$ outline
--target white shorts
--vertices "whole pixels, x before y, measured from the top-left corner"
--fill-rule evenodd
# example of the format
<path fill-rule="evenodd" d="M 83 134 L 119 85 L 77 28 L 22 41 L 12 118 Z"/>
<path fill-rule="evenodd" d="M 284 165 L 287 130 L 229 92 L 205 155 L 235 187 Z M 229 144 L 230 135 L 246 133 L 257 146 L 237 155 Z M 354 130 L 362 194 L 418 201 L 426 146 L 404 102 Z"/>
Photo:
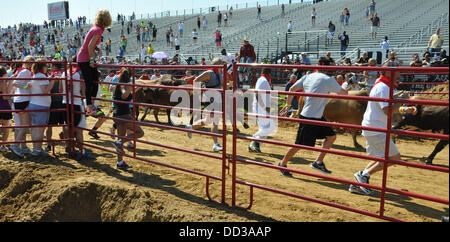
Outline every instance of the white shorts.
<path fill-rule="evenodd" d="M 328 39 L 333 39 L 334 37 L 334 32 L 328 32 L 328 36 L 327 34 Z"/>
<path fill-rule="evenodd" d="M 371 26 L 371 29 L 372 33 L 377 33 L 378 27 L 379 26 Z"/>
<path fill-rule="evenodd" d="M 383 134 L 381 135 L 369 136 L 365 137 L 366 139 L 366 152 L 368 156 L 383 158 L 385 157 L 386 137 L 387 136 Z M 400 154 L 400 153 L 397 148 L 392 139 L 390 139 L 389 152 L 389 157 L 392 157 Z"/>

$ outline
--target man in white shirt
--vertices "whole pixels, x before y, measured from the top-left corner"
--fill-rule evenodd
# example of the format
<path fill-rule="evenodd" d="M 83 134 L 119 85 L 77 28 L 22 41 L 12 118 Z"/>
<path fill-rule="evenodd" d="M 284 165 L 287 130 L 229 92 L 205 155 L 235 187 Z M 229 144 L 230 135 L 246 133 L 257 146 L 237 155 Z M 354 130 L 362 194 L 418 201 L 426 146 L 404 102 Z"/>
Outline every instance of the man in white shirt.
<path fill-rule="evenodd" d="M 389 113 L 389 104 L 386 102 L 379 102 L 369 101 L 363 119 L 362 126 L 376 128 L 387 128 L 387 116 Z M 385 157 L 386 138 L 386 134 L 384 133 L 363 130 L 362 134 L 366 139 L 367 143 L 366 150 L 368 156 L 383 158 Z M 398 84 L 399 72 L 395 72 L 392 80 L 390 70 L 385 72 L 382 72 L 380 77 L 375 84 L 370 93 L 370 97 L 389 99 L 390 94 L 390 86 L 396 87 Z M 384 164 L 383 162 L 371 161 L 363 171 L 358 171 L 354 176 L 358 182 L 369 184 L 370 176 L 379 171 L 383 170 Z M 401 160 L 401 156 L 394 142 L 390 138 L 389 155 L 389 159 L 394 160 Z M 374 192 L 369 188 L 358 186 L 350 185 L 349 192 L 365 195 L 370 195 Z M 393 112 L 400 112 L 417 114 L 417 109 L 414 107 L 402 108 L 393 107 Z M 388 62 L 382 66 L 395 66 L 394 62 Z"/>
<path fill-rule="evenodd" d="M 152 75 L 151 80 L 155 80 L 161 78 L 162 76 L 159 70 L 155 69 L 154 71 L 154 75 Z"/>
<path fill-rule="evenodd" d="M 271 104 L 271 93 L 255 93 L 253 101 L 253 110 L 254 114 L 264 116 L 270 116 Z M 261 139 L 265 138 L 270 135 L 274 134 L 277 130 L 277 128 L 274 119 L 267 118 L 257 117 L 257 121 L 259 129 L 258 132 L 253 135 L 253 138 L 257 139 Z M 272 91 L 271 82 L 271 69 L 267 68 L 263 68 L 261 77 L 257 81 L 255 86 L 255 90 Z M 251 152 L 261 153 L 260 146 L 260 142 L 252 141 L 248 149 Z"/>
<path fill-rule="evenodd" d="M 289 92 L 296 92 L 301 89 L 306 93 L 328 94 L 332 92 L 341 95 L 347 95 L 347 91 L 341 88 L 335 79 L 319 71 L 304 76 L 299 80 L 290 88 Z M 328 126 L 323 126 L 300 123 L 295 144 L 314 147 L 317 139 L 325 139 L 323 146 L 324 149 L 330 149 L 335 141 L 336 140 L 336 136 L 332 128 Z M 327 98 L 305 97 L 304 102 L 304 106 L 300 118 L 304 119 L 320 121 L 326 121 L 323 114 L 327 100 Z M 328 170 L 327 170 L 323 161 L 327 153 L 321 152 L 314 163 L 310 167 L 327 174 L 332 173 Z M 291 148 L 278 166 L 286 168 L 288 161 L 301 149 L 297 148 Z M 280 112 L 280 116 L 286 116 L 291 107 L 294 96 L 290 95 L 289 94 L 286 105 Z M 330 60 L 322 56 L 318 61 L 319 65 L 330 65 Z M 280 170 L 283 176 L 292 177 L 291 173 L 285 170 Z"/>

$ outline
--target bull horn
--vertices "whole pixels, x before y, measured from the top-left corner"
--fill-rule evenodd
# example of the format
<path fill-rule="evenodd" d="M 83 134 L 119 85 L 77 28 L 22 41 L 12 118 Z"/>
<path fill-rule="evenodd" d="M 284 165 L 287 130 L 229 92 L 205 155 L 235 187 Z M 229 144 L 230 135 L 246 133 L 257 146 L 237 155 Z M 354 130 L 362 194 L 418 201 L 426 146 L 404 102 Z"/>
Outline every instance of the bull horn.
<path fill-rule="evenodd" d="M 394 98 L 398 98 L 402 95 L 403 95 L 405 91 L 401 91 L 399 92 L 395 94 L 394 93 Z"/>

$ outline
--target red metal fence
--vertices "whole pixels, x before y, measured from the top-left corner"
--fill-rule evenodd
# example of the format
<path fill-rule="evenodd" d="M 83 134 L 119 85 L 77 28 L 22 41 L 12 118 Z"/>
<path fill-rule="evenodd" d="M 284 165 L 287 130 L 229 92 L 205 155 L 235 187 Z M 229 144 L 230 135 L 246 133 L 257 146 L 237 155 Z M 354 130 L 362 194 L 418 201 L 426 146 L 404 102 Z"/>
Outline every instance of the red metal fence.
<path fill-rule="evenodd" d="M 253 205 L 253 194 L 255 188 L 329 206 L 364 215 L 389 221 L 401 221 L 384 215 L 385 197 L 386 192 L 408 196 L 448 205 L 448 198 L 437 198 L 390 188 L 386 186 L 388 166 L 384 166 L 383 173 L 382 186 L 377 186 L 293 169 L 285 168 L 245 159 L 238 158 L 237 147 L 237 140 L 255 141 L 283 147 L 291 147 L 366 160 L 370 160 L 445 173 L 450 173 L 448 168 L 392 160 L 388 159 L 390 134 L 393 134 L 449 140 L 449 135 L 423 133 L 419 132 L 394 130 L 391 129 L 392 120 L 389 114 L 388 119 L 388 124 L 385 129 L 364 127 L 360 125 L 343 124 L 273 116 L 263 116 L 252 114 L 239 113 L 236 108 L 237 76 L 237 67 L 285 69 L 300 69 L 309 70 L 313 69 L 332 71 L 391 71 L 392 75 L 396 72 L 419 73 L 448 73 L 449 68 L 398 68 L 376 67 L 332 67 L 281 65 L 269 65 L 235 64 L 234 68 L 232 93 L 233 91 L 233 107 L 227 107 L 226 101 L 222 101 L 222 112 L 213 111 L 213 113 L 222 115 L 222 132 L 219 134 L 145 122 L 139 122 L 136 118 L 136 108 L 143 107 L 174 109 L 174 107 L 170 106 L 136 102 L 134 94 L 131 102 L 118 101 L 102 98 L 93 99 L 99 101 L 115 103 L 129 104 L 133 105 L 133 121 L 129 121 L 111 117 L 103 118 L 133 123 L 136 132 L 136 125 L 198 134 L 203 136 L 216 137 L 222 140 L 223 151 L 221 155 L 210 154 L 202 152 L 140 139 L 133 137 L 134 149 L 132 155 L 123 154 L 125 157 L 201 176 L 206 178 L 206 195 L 209 200 L 221 203 L 226 203 L 226 191 L 227 172 L 232 171 L 231 182 L 232 206 L 238 207 L 236 203 L 236 185 L 242 185 L 250 187 L 250 205 L 244 209 L 250 209 Z M 330 150 L 263 139 L 256 139 L 237 135 L 237 115 L 252 117 L 262 117 L 292 122 L 361 130 L 376 131 L 386 133 L 386 151 L 384 159 L 335 150 Z M 380 212 L 374 213 L 298 194 L 237 179 L 238 162 L 272 169 L 281 170 L 342 183 L 367 187 L 381 191 Z M 209 158 L 221 160 L 221 175 L 217 176 L 140 157 L 136 153 L 136 143 L 163 148 Z M 133 87 L 133 94 L 138 87 L 175 89 L 180 90 L 193 90 L 193 88 L 155 85 L 146 85 L 136 84 L 135 72 L 139 69 L 182 70 L 188 69 L 195 70 L 203 70 L 213 68 L 223 70 L 223 88 L 217 91 L 221 93 L 222 100 L 226 100 L 225 96 L 228 89 L 227 66 L 137 66 L 127 65 L 133 72 L 133 83 L 127 83 L 99 82 L 102 84 Z M 281 91 L 275 93 L 285 95 L 303 96 L 386 102 L 389 103 L 389 113 L 392 113 L 393 104 L 400 103 L 407 104 L 449 106 L 449 101 L 435 101 L 394 99 L 394 91 L 391 87 L 389 99 L 325 94 L 281 92 Z M 67 104 L 66 110 L 52 110 L 56 111 L 71 111 L 72 116 L 67 119 L 74 121 L 73 99 L 85 97 L 73 95 L 73 89 L 72 64 L 62 63 L 65 67 L 65 71 L 71 74 L 63 79 L 72 95 L 67 93 L 54 95 L 65 95 L 67 100 L 72 99 L 71 105 Z M 75 130 L 89 131 L 118 138 L 126 138 L 99 131 L 95 131 L 69 125 L 62 125 L 70 129 L 70 137 L 59 141 L 69 142 L 70 152 L 74 153 L 75 137 Z M 220 201 L 213 199 L 210 195 L 210 179 L 221 181 Z M 227 121 L 226 112 L 227 108 L 232 108 L 233 112 L 232 125 L 232 144 L 227 144 Z M 113 154 L 118 154 L 116 151 L 83 142 L 81 145 Z M 98 65 L 99 70 L 118 69 L 124 67 L 123 65 Z M 191 108 L 185 109 L 194 112 L 204 112 L 206 111 Z M 272 93 L 268 91 L 246 90 L 250 92 Z M 206 91 L 211 89 L 202 88 L 198 91 Z M 7 78 L 0 78 L 0 80 L 12 80 Z M 0 97 L 7 96 L 15 96 L 2 94 Z M 1 128 L 18 128 L 16 127 L 0 127 Z M 22 128 L 28 128 L 33 126 L 23 126 Z"/>

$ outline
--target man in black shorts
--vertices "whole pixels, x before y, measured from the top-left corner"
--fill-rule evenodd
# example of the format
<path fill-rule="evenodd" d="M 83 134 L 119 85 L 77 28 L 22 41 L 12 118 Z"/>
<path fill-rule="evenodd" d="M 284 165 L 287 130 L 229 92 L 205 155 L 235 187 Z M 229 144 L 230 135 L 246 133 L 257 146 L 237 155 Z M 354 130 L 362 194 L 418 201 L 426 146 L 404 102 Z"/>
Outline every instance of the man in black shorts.
<path fill-rule="evenodd" d="M 332 92 L 342 95 L 347 95 L 347 91 L 341 88 L 335 79 L 319 71 L 304 76 L 291 87 L 289 91 L 293 93 L 303 88 L 305 93 L 309 93 L 328 94 Z M 300 123 L 295 144 L 314 147 L 317 139 L 325 139 L 323 146 L 324 149 L 330 149 L 337 138 L 331 127 L 306 124 Z M 326 121 L 323 114 L 327 100 L 326 98 L 305 97 L 304 101 L 305 103 L 300 118 L 304 119 L 322 121 Z M 312 168 L 328 174 L 332 172 L 327 170 L 323 161 L 326 154 L 327 153 L 321 152 L 316 160 L 311 166 Z M 291 148 L 287 153 L 282 162 L 277 166 L 286 167 L 289 160 L 298 152 L 299 148 Z M 286 105 L 280 112 L 280 116 L 286 116 L 291 107 L 294 96 L 289 96 Z M 330 61 L 324 57 L 319 58 L 319 65 L 330 65 Z M 292 174 L 284 170 L 280 170 L 283 176 L 291 177 Z"/>

